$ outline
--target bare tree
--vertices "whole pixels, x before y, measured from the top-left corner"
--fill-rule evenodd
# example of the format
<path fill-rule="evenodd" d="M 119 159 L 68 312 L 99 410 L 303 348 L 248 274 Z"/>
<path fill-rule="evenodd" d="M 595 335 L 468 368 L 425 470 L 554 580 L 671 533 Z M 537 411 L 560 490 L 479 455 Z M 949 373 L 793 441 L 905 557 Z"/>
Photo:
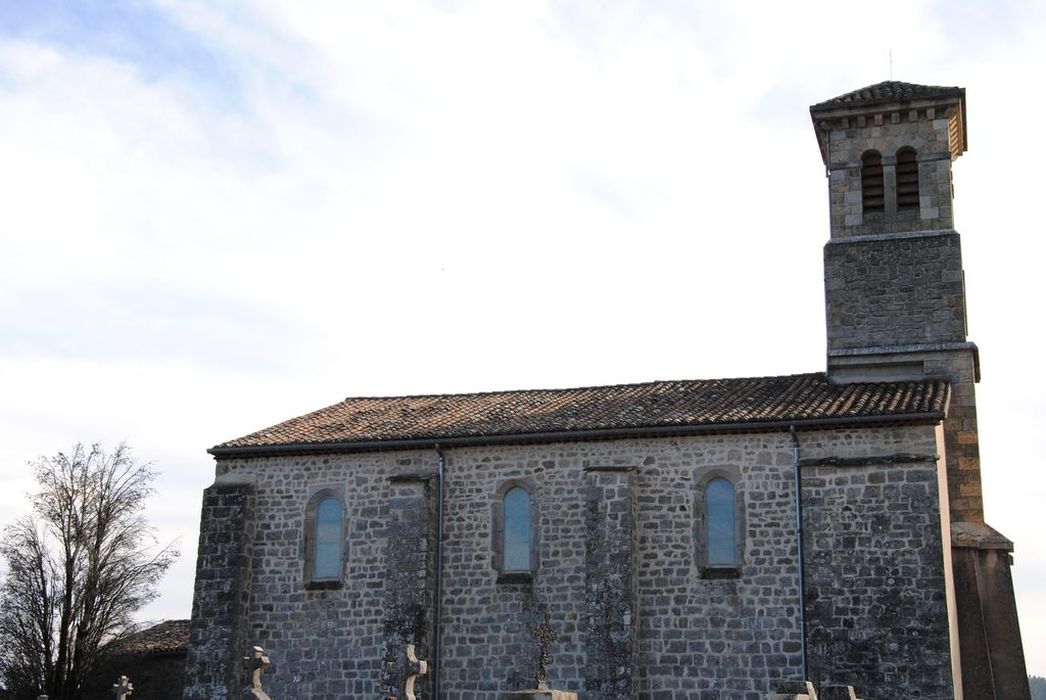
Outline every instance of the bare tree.
<path fill-rule="evenodd" d="M 156 585 L 179 554 L 172 544 L 155 549 L 155 535 L 142 514 L 156 474 L 151 465 L 133 460 L 128 446 L 121 444 L 108 453 L 97 444 L 87 448 L 78 443 L 71 452 L 43 458 L 31 463 L 40 490 L 31 496 L 33 513 L 5 528 L 0 553 L 7 569 L 0 591 L 0 677 L 6 698 L 34 698 L 41 690 L 54 700 L 74 700 L 79 694 L 110 649 L 133 629 L 132 614 L 156 597 Z"/>

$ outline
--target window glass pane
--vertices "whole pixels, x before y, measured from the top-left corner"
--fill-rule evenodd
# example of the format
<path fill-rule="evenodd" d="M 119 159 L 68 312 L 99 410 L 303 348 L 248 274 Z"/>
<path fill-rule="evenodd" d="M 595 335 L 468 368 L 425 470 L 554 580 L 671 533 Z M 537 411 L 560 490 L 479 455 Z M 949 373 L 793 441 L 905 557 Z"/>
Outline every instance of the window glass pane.
<path fill-rule="evenodd" d="M 341 553 L 342 509 L 340 503 L 335 498 L 326 498 L 316 507 L 314 542 L 314 557 L 313 578 L 318 579 L 338 578 L 341 573 Z"/>
<path fill-rule="evenodd" d="M 507 492 L 504 498 L 504 536 L 503 569 L 507 571 L 530 571 L 530 496 L 524 489 L 517 487 Z"/>
<path fill-rule="evenodd" d="M 709 482 L 706 488 L 707 556 L 708 566 L 736 565 L 735 499 L 735 488 L 727 479 L 717 478 Z"/>

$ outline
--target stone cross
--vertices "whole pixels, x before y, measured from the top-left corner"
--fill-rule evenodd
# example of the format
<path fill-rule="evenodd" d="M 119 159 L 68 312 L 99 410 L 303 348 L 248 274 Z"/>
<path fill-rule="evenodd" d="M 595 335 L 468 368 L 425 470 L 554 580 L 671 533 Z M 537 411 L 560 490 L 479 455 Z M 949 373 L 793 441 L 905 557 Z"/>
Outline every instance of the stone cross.
<path fill-rule="evenodd" d="M 407 670 L 407 677 L 405 685 L 405 694 L 406 700 L 416 700 L 416 696 L 414 690 L 415 683 L 418 677 L 428 673 L 428 662 L 417 658 L 415 654 L 415 644 L 406 644 Z"/>
<path fill-rule="evenodd" d="M 254 646 L 248 656 L 243 658 L 243 665 L 245 669 L 251 672 L 251 685 L 246 692 L 256 698 L 268 698 L 262 688 L 261 682 L 262 672 L 271 665 L 270 661 L 263 648 L 259 646 Z"/>
<path fill-rule="evenodd" d="M 548 691 L 548 669 L 551 659 L 550 648 L 552 643 L 558 639 L 559 635 L 554 629 L 551 624 L 550 614 L 546 611 L 543 623 L 534 629 L 533 633 L 538 642 L 539 648 L 537 683 L 536 689 L 542 691 Z"/>
<path fill-rule="evenodd" d="M 121 675 L 116 683 L 112 687 L 112 693 L 116 700 L 126 700 L 126 696 L 132 694 L 133 690 L 133 684 L 129 682 L 128 676 Z"/>

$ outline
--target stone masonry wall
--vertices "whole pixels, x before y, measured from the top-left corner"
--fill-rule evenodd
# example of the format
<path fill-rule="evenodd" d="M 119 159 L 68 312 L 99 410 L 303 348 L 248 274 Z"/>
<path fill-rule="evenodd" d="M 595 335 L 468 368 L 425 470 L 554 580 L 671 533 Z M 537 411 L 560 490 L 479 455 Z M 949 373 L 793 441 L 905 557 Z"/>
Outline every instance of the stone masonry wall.
<path fill-rule="evenodd" d="M 434 473 L 431 478 L 412 477 L 394 480 L 390 485 L 389 516 L 384 557 L 386 570 L 384 627 L 385 659 L 384 686 L 380 697 L 401 696 L 407 676 L 406 644 L 415 644 L 417 659 L 431 659 L 435 581 L 435 540 L 436 536 L 435 483 Z M 423 677 L 416 686 L 419 691 L 427 686 L 428 679 Z"/>
<path fill-rule="evenodd" d="M 926 427 L 922 440 L 912 439 L 896 443 L 894 459 L 881 461 L 883 445 L 861 450 L 837 442 L 801 435 L 807 623 L 809 675 L 817 683 L 852 684 L 866 700 L 884 700 L 897 697 L 943 700 L 953 698 L 945 562 L 941 525 L 935 438 L 932 427 Z"/>
<path fill-rule="evenodd" d="M 584 689 L 605 700 L 631 700 L 633 694 L 636 659 L 637 578 L 634 574 L 637 562 L 636 551 L 636 507 L 633 468 L 589 468 L 585 472 L 586 612 L 584 633 L 587 645 Z"/>
<path fill-rule="evenodd" d="M 255 496 L 253 486 L 244 483 L 211 485 L 204 493 L 188 654 L 185 665 L 185 685 L 182 697 L 186 700 L 222 700 L 238 696 L 242 686 L 239 660 L 246 654 L 248 643 L 245 629 L 249 614 L 251 574 L 256 553 L 251 547 L 255 538 Z"/>
<path fill-rule="evenodd" d="M 398 472 L 385 455 L 355 455 L 351 460 L 335 457 L 293 457 L 218 464 L 217 473 L 252 473 L 257 480 L 257 520 L 256 565 L 251 581 L 252 604 L 248 622 L 250 643 L 266 647 L 273 665 L 266 675 L 265 690 L 273 698 L 378 698 L 385 681 L 387 573 L 386 558 L 390 524 L 391 474 Z M 344 488 L 349 552 L 341 587 L 326 589 L 307 589 L 305 583 L 303 542 L 306 504 L 313 491 L 318 487 Z M 401 471 L 417 472 L 408 465 Z"/>
<path fill-rule="evenodd" d="M 799 623 L 797 565 L 790 443 L 786 433 L 720 437 L 665 445 L 665 451 L 646 460 L 638 476 L 640 570 L 639 575 L 640 650 L 638 676 L 640 698 L 761 698 L 778 680 L 800 676 L 801 627 Z M 739 579 L 703 579 L 695 561 L 698 544 L 693 538 L 697 484 L 707 469 L 726 470 L 739 467 L 743 478 L 738 485 L 746 504 L 746 547 Z"/>
<path fill-rule="evenodd" d="M 965 301 L 959 235 L 953 231 L 916 234 L 885 239 L 832 240 L 824 247 L 826 289 L 828 350 L 932 343 L 961 342 L 966 340 Z"/>
<path fill-rule="evenodd" d="M 777 681 L 801 675 L 801 646 L 791 443 L 787 432 L 446 449 L 442 689 L 445 700 L 489 700 L 498 692 L 533 685 L 537 647 L 530 630 L 549 612 L 560 637 L 552 648 L 551 686 L 584 692 L 586 698 L 757 700 L 772 690 Z M 404 524 L 421 532 L 430 497 L 389 477 L 435 471 L 436 455 L 432 449 L 374 453 L 220 460 L 218 474 L 254 479 L 256 494 L 250 607 L 242 623 L 249 632 L 247 643 L 264 645 L 274 663 L 265 685 L 272 697 L 374 698 L 387 689 L 391 612 L 410 608 L 393 603 L 406 583 L 393 577 L 390 538 L 405 537 Z M 741 572 L 737 578 L 703 578 L 698 564 L 694 522 L 699 480 L 710 470 L 736 472 L 746 517 Z M 304 586 L 301 546 L 307 500 L 314 489 L 344 487 L 349 553 L 342 587 L 311 591 Z M 498 488 L 513 479 L 531 484 L 540 545 L 537 569 L 532 577 L 500 577 L 494 565 L 492 507 Z M 804 443 L 816 438 L 841 456 L 896 451 L 924 428 L 878 429 L 803 433 Z M 860 613 L 840 606 L 838 619 L 825 618 L 827 627 L 857 636 L 881 637 L 867 613 L 852 630 L 840 613 Z M 851 485 L 833 485 L 816 486 L 828 509 L 850 493 Z M 936 565 L 927 557 L 905 565 L 896 574 L 924 581 L 923 567 Z M 420 556 L 401 567 L 426 580 L 428 566 Z M 895 555 L 860 550 L 885 571 Z"/>
<path fill-rule="evenodd" d="M 637 440 L 465 449 L 448 451 L 447 572 L 444 619 L 446 624 L 443 686 L 452 700 L 487 700 L 497 691 L 518 688 L 532 678 L 534 643 L 526 631 L 549 609 L 562 637 L 553 647 L 552 687 L 582 691 L 596 684 L 588 661 L 604 654 L 603 640 L 589 638 L 585 617 L 595 603 L 587 587 L 623 574 L 620 561 L 609 562 L 610 570 L 586 571 L 586 490 L 593 473 L 615 467 L 634 468 L 636 551 L 636 667 L 633 671 L 633 697 L 644 699 L 761 698 L 778 679 L 796 676 L 800 670 L 800 636 L 791 488 L 790 448 L 787 433 L 769 435 Z M 740 579 L 704 580 L 698 571 L 693 533 L 695 483 L 704 470 L 736 465 L 743 475 L 739 488 L 759 505 L 747 512 L 753 550 Z M 501 584 L 482 555 L 490 549 L 489 498 L 499 483 L 527 477 L 535 483 L 541 530 L 541 564 L 532 584 Z M 628 494 L 618 483 L 611 501 L 624 509 Z M 604 679 L 611 695 L 589 690 L 585 698 L 616 697 L 612 679 Z M 609 609 L 622 615 L 618 633 L 626 632 L 623 609 L 612 604 Z M 451 630 L 466 630 L 475 636 L 473 641 Z M 614 619 L 603 627 L 613 634 Z"/>

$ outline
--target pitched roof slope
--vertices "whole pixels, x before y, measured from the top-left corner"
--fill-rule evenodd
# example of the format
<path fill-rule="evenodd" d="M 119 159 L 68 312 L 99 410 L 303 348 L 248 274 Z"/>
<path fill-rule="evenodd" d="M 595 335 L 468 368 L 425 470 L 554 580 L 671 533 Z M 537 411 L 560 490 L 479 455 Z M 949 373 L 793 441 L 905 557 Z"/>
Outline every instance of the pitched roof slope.
<path fill-rule="evenodd" d="M 933 99 L 945 97 L 964 97 L 965 91 L 961 87 L 930 86 L 914 84 L 898 81 L 885 81 L 852 91 L 812 106 L 810 111 L 843 106 L 858 106 L 894 102 L 906 102 L 918 99 Z"/>
<path fill-rule="evenodd" d="M 187 649 L 189 636 L 190 620 L 186 619 L 177 619 L 164 621 L 134 633 L 121 642 L 121 651 L 139 654 L 159 654 L 183 652 Z"/>
<path fill-rule="evenodd" d="M 836 422 L 857 419 L 910 419 L 943 417 L 950 389 L 946 381 L 834 384 L 822 373 L 773 377 L 728 379 L 668 381 L 584 388 L 376 398 L 353 398 L 221 444 L 209 450 L 216 456 L 273 449 L 375 447 L 382 443 L 537 436 L 553 433 L 586 435 L 642 428 L 702 428 L 797 422 Z"/>

